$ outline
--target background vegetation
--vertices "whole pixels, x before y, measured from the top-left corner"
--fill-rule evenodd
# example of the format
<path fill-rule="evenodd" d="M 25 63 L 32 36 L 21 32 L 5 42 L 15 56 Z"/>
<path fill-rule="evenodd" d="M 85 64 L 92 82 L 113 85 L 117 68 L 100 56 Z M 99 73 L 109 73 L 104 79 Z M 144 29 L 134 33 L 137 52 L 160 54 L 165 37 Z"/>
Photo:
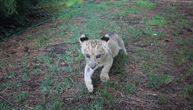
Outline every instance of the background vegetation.
<path fill-rule="evenodd" d="M 1 0 L 0 3 L 0 37 L 1 35 L 0 40 L 4 39 L 3 38 L 11 36 L 11 35 L 26 29 L 27 27 L 32 26 L 32 24 L 40 24 L 44 23 L 48 21 L 55 16 L 56 12 L 60 10 L 64 10 L 64 8 L 74 6 L 72 5 L 81 3 L 81 0 Z"/>

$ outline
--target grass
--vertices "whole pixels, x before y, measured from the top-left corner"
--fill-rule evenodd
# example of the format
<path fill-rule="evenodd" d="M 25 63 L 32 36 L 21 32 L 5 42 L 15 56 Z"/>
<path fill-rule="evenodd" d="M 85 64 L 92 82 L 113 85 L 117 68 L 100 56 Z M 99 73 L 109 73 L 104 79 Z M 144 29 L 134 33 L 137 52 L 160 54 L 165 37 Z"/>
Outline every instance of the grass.
<path fill-rule="evenodd" d="M 192 97 L 193 95 L 193 86 L 191 85 L 189 85 L 185 87 L 184 92 L 185 96 L 188 97 Z"/>
<path fill-rule="evenodd" d="M 148 84 L 150 88 L 154 89 L 158 89 L 162 86 L 166 85 L 172 82 L 174 78 L 172 76 L 165 74 L 159 75 L 159 76 L 153 73 L 149 73 L 147 76 L 149 83 Z"/>
<path fill-rule="evenodd" d="M 6 103 L 2 101 L 0 101 L 0 108 L 3 110 L 17 110 L 15 108 L 10 106 Z"/>
<path fill-rule="evenodd" d="M 27 99 L 29 95 L 27 92 L 23 91 L 21 93 L 17 94 L 15 98 L 16 100 L 16 102 L 21 103 L 25 102 Z"/>
<path fill-rule="evenodd" d="M 134 94 L 136 91 L 136 85 L 131 83 L 132 84 L 126 84 L 124 90 L 125 94 Z"/>
<path fill-rule="evenodd" d="M 163 16 L 157 15 L 155 16 L 154 16 L 150 19 L 149 20 L 147 19 L 146 18 L 145 23 L 146 25 L 155 26 L 164 26 L 168 23 L 167 22 Z"/>
<path fill-rule="evenodd" d="M 105 101 L 105 103 L 110 104 L 113 102 L 113 96 L 110 92 L 110 88 L 111 84 L 110 82 L 106 82 L 104 85 L 103 89 L 100 90 L 100 93 L 102 97 Z"/>
<path fill-rule="evenodd" d="M 44 36 L 40 36 L 36 39 L 35 40 L 36 44 L 38 47 L 42 47 L 46 45 L 48 43 L 49 39 L 45 34 Z"/>
<path fill-rule="evenodd" d="M 167 95 L 163 94 L 160 94 L 158 97 L 158 102 L 162 105 L 166 105 L 167 104 L 169 100 Z"/>
<path fill-rule="evenodd" d="M 73 87 L 74 86 L 74 82 L 72 78 L 68 77 L 66 78 L 65 78 L 61 81 L 59 81 L 55 82 L 55 84 L 53 88 L 53 91 L 54 89 L 57 93 L 62 94 L 64 91 L 69 89 Z"/>
<path fill-rule="evenodd" d="M 127 16 L 131 14 L 140 14 L 141 11 L 139 9 L 133 8 L 130 8 L 126 9 L 122 9 L 124 10 L 117 14 L 120 16 Z"/>
<path fill-rule="evenodd" d="M 193 52 L 190 51 L 186 49 L 177 49 L 174 54 L 174 61 L 176 65 L 180 65 L 184 64 L 188 62 L 192 62 L 193 61 L 193 57 L 191 56 L 193 56 Z"/>
<path fill-rule="evenodd" d="M 64 104 L 62 100 L 58 99 L 60 100 L 56 99 L 52 101 L 54 102 L 52 103 L 50 108 L 47 109 L 51 110 L 61 110 L 62 109 Z"/>
<path fill-rule="evenodd" d="M 90 108 L 90 110 L 103 110 L 104 108 L 104 100 L 100 98 L 91 103 Z"/>
<path fill-rule="evenodd" d="M 137 6 L 141 8 L 148 9 L 154 9 L 156 6 L 156 4 L 151 2 L 148 0 L 138 0 L 136 3 Z"/>

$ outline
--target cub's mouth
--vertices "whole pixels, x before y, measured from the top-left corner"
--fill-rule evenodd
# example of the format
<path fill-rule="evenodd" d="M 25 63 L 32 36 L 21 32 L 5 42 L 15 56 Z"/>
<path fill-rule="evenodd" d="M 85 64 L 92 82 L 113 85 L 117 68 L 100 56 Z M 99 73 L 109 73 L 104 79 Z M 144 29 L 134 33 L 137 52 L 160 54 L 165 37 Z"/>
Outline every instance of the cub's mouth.
<path fill-rule="evenodd" d="M 97 66 L 97 64 L 95 63 L 91 63 L 89 64 L 88 64 L 90 68 L 94 70 Z"/>

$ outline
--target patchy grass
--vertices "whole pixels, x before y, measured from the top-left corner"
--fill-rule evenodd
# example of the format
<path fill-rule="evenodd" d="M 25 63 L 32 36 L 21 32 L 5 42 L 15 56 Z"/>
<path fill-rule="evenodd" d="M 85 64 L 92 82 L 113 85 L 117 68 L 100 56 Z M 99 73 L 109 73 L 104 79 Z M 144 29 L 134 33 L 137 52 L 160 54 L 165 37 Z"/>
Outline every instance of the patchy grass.
<path fill-rule="evenodd" d="M 49 39 L 45 34 L 44 36 L 40 36 L 36 39 L 35 40 L 36 44 L 38 47 L 42 47 L 46 45 L 48 43 Z"/>
<path fill-rule="evenodd" d="M 3 110 L 17 110 L 15 108 L 10 106 L 5 102 L 4 101 L 0 101 L 0 108 Z"/>
<path fill-rule="evenodd" d="M 69 77 L 67 78 L 66 78 L 61 81 L 57 81 L 54 86 L 53 89 L 54 90 L 58 93 L 61 94 L 66 90 L 67 90 L 73 87 L 74 85 L 73 86 L 74 82 L 73 79 Z"/>
<path fill-rule="evenodd" d="M 176 65 L 180 65 L 184 64 L 188 62 L 192 62 L 193 61 L 193 57 L 191 56 L 193 56 L 193 52 L 189 50 L 185 49 L 177 49 L 174 54 L 174 61 Z"/>
<path fill-rule="evenodd" d="M 167 95 L 163 94 L 160 94 L 158 98 L 158 102 L 162 105 L 166 105 L 167 104 L 169 100 Z"/>
<path fill-rule="evenodd" d="M 190 97 L 192 97 L 193 95 L 193 86 L 191 85 L 189 85 L 185 87 L 184 92 L 185 96 Z"/>
<path fill-rule="evenodd" d="M 16 102 L 21 103 L 25 102 L 27 99 L 29 95 L 27 92 L 23 91 L 20 92 L 20 93 L 16 95 L 15 100 L 16 98 Z"/>
<path fill-rule="evenodd" d="M 136 91 L 136 85 L 134 84 L 126 84 L 124 88 L 125 95 L 126 94 L 134 94 Z"/>
<path fill-rule="evenodd" d="M 154 9 L 156 6 L 156 4 L 151 2 L 152 1 L 146 0 L 138 0 L 136 3 L 137 6 L 141 8 L 150 9 Z"/>
<path fill-rule="evenodd" d="M 149 73 L 147 77 L 148 77 L 149 84 L 148 82 L 149 87 L 153 88 L 154 89 L 158 89 L 162 86 L 168 84 L 172 82 L 174 78 L 172 76 L 165 74 L 159 75 L 159 76 L 153 73 Z"/>
<path fill-rule="evenodd" d="M 147 19 L 146 18 L 145 23 L 146 25 L 155 26 L 164 26 L 168 23 L 167 22 L 163 16 L 157 15 L 155 16 L 154 16 L 150 19 L 149 20 Z"/>

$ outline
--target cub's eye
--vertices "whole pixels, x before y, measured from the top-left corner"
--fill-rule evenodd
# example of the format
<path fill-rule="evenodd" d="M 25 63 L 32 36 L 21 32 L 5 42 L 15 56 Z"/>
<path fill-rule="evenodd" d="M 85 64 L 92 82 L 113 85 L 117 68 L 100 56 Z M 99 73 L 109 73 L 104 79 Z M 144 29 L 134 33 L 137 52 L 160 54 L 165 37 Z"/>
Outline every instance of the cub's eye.
<path fill-rule="evenodd" d="M 90 55 L 88 54 L 85 55 L 87 56 L 85 57 L 90 58 Z"/>
<path fill-rule="evenodd" d="M 102 55 L 100 54 L 98 55 L 96 55 L 97 60 L 99 57 L 100 59 Z"/>

